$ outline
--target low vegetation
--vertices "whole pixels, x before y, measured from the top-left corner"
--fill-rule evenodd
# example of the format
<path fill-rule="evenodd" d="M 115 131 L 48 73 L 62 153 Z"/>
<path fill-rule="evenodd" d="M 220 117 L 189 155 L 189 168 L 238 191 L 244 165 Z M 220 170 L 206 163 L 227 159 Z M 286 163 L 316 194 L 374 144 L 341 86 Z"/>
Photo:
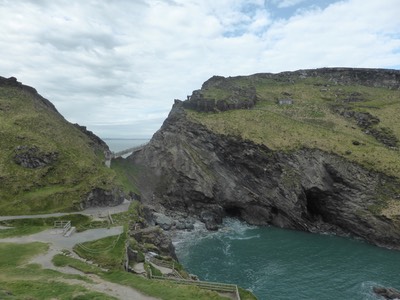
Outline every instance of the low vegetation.
<path fill-rule="evenodd" d="M 76 210 L 81 202 L 92 189 L 97 188 L 108 190 L 118 185 L 115 172 L 104 165 L 104 154 L 101 146 L 97 144 L 77 127 L 68 122 L 53 108 L 37 94 L 17 86 L 0 85 L 0 210 L 2 215 L 36 214 L 43 213 Z"/>
<path fill-rule="evenodd" d="M 76 245 L 73 250 L 84 260 L 72 258 L 70 250 L 65 250 L 53 257 L 53 265 L 60 267 L 68 266 L 87 274 L 94 274 L 107 281 L 128 286 L 140 291 L 144 294 L 166 300 L 187 299 L 227 299 L 215 292 L 200 289 L 196 287 L 183 286 L 168 282 L 153 280 L 124 271 L 123 264 L 125 257 L 126 232 L 130 221 L 135 223 L 144 221 L 142 215 L 140 203 L 135 201 L 131 205 L 128 211 L 114 215 L 114 222 L 124 226 L 125 230 L 121 235 L 112 236 Z M 49 246 L 43 243 L 16 244 L 4 243 L 0 242 L 0 299 L 116 299 L 111 296 L 96 292 L 84 287 L 84 283 L 91 283 L 92 281 L 89 277 L 78 275 L 70 275 L 47 269 L 43 269 L 38 265 L 30 264 L 29 260 L 36 255 L 46 252 Z M 15 230 L 15 234 L 7 233 L 2 236 L 20 235 L 27 234 L 50 228 L 55 220 L 61 220 L 72 219 L 78 226 L 85 227 L 91 225 L 91 219 L 86 216 L 76 214 L 57 218 L 22 219 L 17 220 L 3 221 L 2 225 L 13 226 L 13 228 L 0 230 L 0 236 L 3 231 Z M 249 291 L 241 290 L 242 299 L 255 299 Z M 184 272 L 183 267 L 177 263 L 179 271 Z M 161 275 L 157 269 L 153 267 L 153 273 Z M 67 280 L 74 279 L 73 285 Z"/>
<path fill-rule="evenodd" d="M 123 234 L 109 237 L 76 245 L 73 250 L 81 257 L 91 261 L 104 268 L 111 269 L 123 269 L 123 264 L 125 252 L 125 238 L 126 234 L 124 232 Z"/>
<path fill-rule="evenodd" d="M 91 291 L 78 284 L 69 284 L 64 281 L 70 279 L 87 281 L 87 278 L 77 275 L 69 275 L 50 270 L 40 268 L 38 265 L 31 264 L 27 264 L 32 257 L 48 250 L 48 245 L 43 243 L 35 243 L 20 244 L 4 243 L 0 243 L 0 299 L 18 300 L 20 299 L 45 300 L 56 299 L 65 300 L 76 299 L 87 300 L 91 299 L 108 300 L 116 298 L 100 293 Z"/>
<path fill-rule="evenodd" d="M 88 229 L 99 228 L 103 228 L 108 226 L 108 221 L 93 221 L 89 216 L 78 214 L 72 214 L 59 217 L 40 218 L 36 218 L 16 219 L 10 220 L 0 221 L 0 225 L 6 227 L 11 227 L 4 229 L 0 230 L 0 238 L 4 238 L 8 237 L 29 235 L 35 233 L 54 227 L 54 221 L 70 221 L 77 229 L 77 231 L 83 231 Z M 115 222 L 115 227 L 121 223 L 119 222 Z"/>
<path fill-rule="evenodd" d="M 123 158 L 112 159 L 111 169 L 114 170 L 117 175 L 116 179 L 119 184 L 123 187 L 124 191 L 128 194 L 132 193 L 137 194 L 141 194 L 134 183 L 135 181 L 136 183 L 136 179 L 140 172 L 137 168 L 137 167 L 132 164 L 126 163 Z"/>
<path fill-rule="evenodd" d="M 389 147 L 378 140 L 371 134 L 372 129 L 400 140 L 400 122 L 396 121 L 400 113 L 400 91 L 359 85 L 341 85 L 335 84 L 323 78 L 298 78 L 289 82 L 276 80 L 269 78 L 245 77 L 231 78 L 232 84 L 244 87 L 250 85 L 256 88 L 258 102 L 252 109 L 230 110 L 222 112 L 206 113 L 188 111 L 189 117 L 193 120 L 201 123 L 217 133 L 238 136 L 266 146 L 273 150 L 292 151 L 301 148 L 316 148 L 342 156 L 369 169 L 400 178 L 400 165 L 399 144 L 395 147 Z M 350 115 L 357 113 L 367 113 L 379 119 L 378 123 L 367 128 L 359 125 L 360 121 Z M 203 90 L 205 97 L 217 98 L 225 93 L 215 91 L 225 87 L 221 86 Z M 279 104 L 279 100 L 290 99 L 293 104 Z"/>
<path fill-rule="evenodd" d="M 212 300 L 227 299 L 224 297 L 220 297 L 217 293 L 199 289 L 194 287 L 178 286 L 172 283 L 150 280 L 144 277 L 125 272 L 119 268 L 108 271 L 110 272 L 105 272 L 95 265 L 90 265 L 79 260 L 63 255 L 56 255 L 53 261 L 58 266 L 70 266 L 88 274 L 95 274 L 108 281 L 128 286 L 138 290 L 145 294 L 167 300 L 173 300 L 180 299 L 184 300 L 191 299 L 208 299 Z"/>

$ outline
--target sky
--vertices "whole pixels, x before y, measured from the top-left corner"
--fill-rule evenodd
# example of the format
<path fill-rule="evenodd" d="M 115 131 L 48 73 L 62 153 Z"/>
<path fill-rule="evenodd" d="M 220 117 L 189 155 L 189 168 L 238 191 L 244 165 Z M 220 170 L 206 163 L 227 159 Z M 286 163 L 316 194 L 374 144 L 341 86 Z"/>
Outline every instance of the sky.
<path fill-rule="evenodd" d="M 159 129 L 169 112 L 175 99 L 183 100 L 213 75 L 230 76 L 280 72 L 323 67 L 359 67 L 400 69 L 400 0 L 394 0 L 210 0 L 0 0 L 0 76 L 7 77 L 15 76 L 22 83 L 36 88 L 41 95 L 50 100 L 67 120 L 84 126 L 103 138 L 149 138 Z"/>

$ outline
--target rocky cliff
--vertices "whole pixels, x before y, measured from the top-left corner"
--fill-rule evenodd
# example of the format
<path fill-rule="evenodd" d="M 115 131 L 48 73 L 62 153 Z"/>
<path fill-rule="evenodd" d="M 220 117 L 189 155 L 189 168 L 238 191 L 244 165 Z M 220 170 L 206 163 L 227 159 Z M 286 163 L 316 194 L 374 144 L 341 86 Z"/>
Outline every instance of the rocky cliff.
<path fill-rule="evenodd" d="M 230 216 L 239 218 L 251 224 L 264 225 L 271 224 L 276 226 L 314 232 L 329 232 L 360 237 L 374 244 L 400 249 L 400 183 L 395 170 L 380 166 L 398 161 L 399 153 L 397 148 L 381 142 L 366 132 L 365 126 L 357 125 L 357 120 L 337 113 L 338 107 L 351 111 L 364 112 L 360 107 L 370 105 L 376 89 L 386 98 L 378 99 L 381 106 L 389 101 L 397 110 L 399 102 L 400 71 L 349 69 L 323 69 L 274 74 L 264 74 L 228 79 L 213 76 L 216 85 L 224 88 L 235 85 L 253 85 L 258 99 L 252 109 L 243 109 L 227 112 L 200 114 L 193 111 L 194 107 L 184 102 L 176 101 L 168 118 L 146 147 L 129 158 L 130 163 L 140 166 L 143 171 L 138 183 L 144 203 L 173 216 L 186 216 L 195 217 L 203 221 L 209 229 L 216 229 L 223 217 Z M 397 140 L 399 127 L 392 126 L 380 115 L 380 119 Z M 278 100 L 289 96 L 296 103 L 289 107 L 280 105 Z M 356 90 L 361 101 L 346 101 Z M 381 164 L 374 160 L 374 151 L 385 157 Z M 209 93 L 211 84 L 209 80 L 202 91 L 203 95 Z M 291 125 L 297 130 L 292 138 L 286 127 Z M 225 79 L 229 84 L 221 84 Z M 305 110 L 312 109 L 312 114 Z M 301 141 L 295 140 L 300 135 Z"/>

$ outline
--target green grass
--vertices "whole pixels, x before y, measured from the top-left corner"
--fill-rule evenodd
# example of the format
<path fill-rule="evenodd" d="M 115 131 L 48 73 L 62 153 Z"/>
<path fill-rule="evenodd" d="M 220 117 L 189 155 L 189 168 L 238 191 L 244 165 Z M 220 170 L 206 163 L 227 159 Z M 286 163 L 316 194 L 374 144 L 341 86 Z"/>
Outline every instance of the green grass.
<path fill-rule="evenodd" d="M 357 126 L 353 119 L 344 117 L 333 111 L 333 106 L 341 106 L 354 111 L 367 112 L 380 118 L 379 128 L 389 128 L 398 139 L 400 139 L 400 124 L 397 120 L 400 113 L 400 91 L 355 85 L 351 86 L 330 86 L 321 92 L 321 84 L 330 84 L 320 78 L 314 78 L 299 80 L 290 84 L 274 80 L 260 78 L 256 81 L 253 77 L 252 81 L 256 88 L 259 101 L 255 108 L 248 110 L 235 110 L 218 113 L 200 113 L 187 110 L 189 118 L 204 125 L 216 133 L 236 136 L 253 141 L 258 144 L 263 144 L 273 150 L 282 151 L 292 151 L 302 148 L 316 148 L 342 156 L 369 169 L 400 178 L 400 156 L 398 150 L 389 149 L 370 135 L 365 134 L 363 129 Z M 294 105 L 278 105 L 277 100 L 287 98 L 286 93 L 294 100 Z M 364 101 L 346 103 L 345 101 L 355 93 Z M 355 146 L 352 141 L 358 141 L 362 145 Z M 238 82 L 242 84 L 245 79 L 239 77 Z"/>
<path fill-rule="evenodd" d="M 191 299 L 200 299 L 209 300 L 227 299 L 216 294 L 218 293 L 203 290 L 193 287 L 179 286 L 172 283 L 155 281 L 120 270 L 113 270 L 108 272 L 104 272 L 99 268 L 93 265 L 88 264 L 73 258 L 62 255 L 56 255 L 53 261 L 57 266 L 69 266 L 77 269 L 89 274 L 91 273 L 95 274 L 108 281 L 128 286 L 138 290 L 147 295 L 159 298 L 165 300 L 176 300 L 180 299 L 184 300 Z"/>
<path fill-rule="evenodd" d="M 25 244 L 0 243 L 0 299 L 35 299 L 39 300 L 54 299 L 61 299 L 65 300 L 74 299 L 94 299 L 105 300 L 116 299 L 101 293 L 90 291 L 80 285 L 72 284 L 68 284 L 61 281 L 67 279 L 74 279 L 83 280 L 84 278 L 78 275 L 68 275 L 50 270 L 43 270 L 37 265 L 27 264 L 32 257 L 48 250 L 48 245 L 43 243 L 36 242 Z"/>
<path fill-rule="evenodd" d="M 24 244 L 21 245 L 9 243 L 0 243 L 0 263 L 1 269 L 5 269 L 11 267 L 15 267 L 22 264 L 26 263 L 30 258 L 40 253 L 47 251 L 48 245 L 43 243 L 35 242 L 36 243 Z"/>
<path fill-rule="evenodd" d="M 120 158 L 116 158 L 118 159 L 113 159 L 111 165 L 111 169 L 114 170 L 117 175 L 117 180 L 120 185 L 124 188 L 124 190 L 127 194 L 132 193 L 140 194 L 140 192 L 137 187 L 134 183 L 139 175 L 141 171 L 137 169 L 137 167 L 130 163 L 127 163 L 124 159 Z"/>
<path fill-rule="evenodd" d="M 94 188 L 110 189 L 117 184 L 115 172 L 104 166 L 104 161 L 103 153 L 90 140 L 87 136 L 57 113 L 46 106 L 34 95 L 16 87 L 6 86 L 0 86 L 0 141 L 0 203 L 0 210 L 2 215 L 28 214 L 76 210 L 85 196 Z M 34 147 L 38 148 L 40 153 L 57 153 L 57 159 L 50 165 L 44 167 L 33 169 L 23 167 L 14 162 L 14 157 L 19 146 Z"/>
<path fill-rule="evenodd" d="M 241 300 L 257 300 L 257 299 L 250 291 L 243 289 L 239 287 L 239 289 L 238 287 L 239 293 Z"/>
<path fill-rule="evenodd" d="M 86 274 L 96 274 L 101 272 L 100 268 L 94 265 L 89 264 L 77 259 L 74 259 L 62 254 L 58 254 L 53 257 L 52 262 L 53 262 L 55 266 L 62 267 L 68 266 L 74 268 L 83 272 Z"/>
<path fill-rule="evenodd" d="M 42 226 L 21 226 L 19 227 L 15 227 L 7 229 L 0 229 L 0 239 L 5 238 L 21 236 L 24 236 L 34 234 L 40 232 L 49 228 L 50 227 Z"/>
<path fill-rule="evenodd" d="M 4 238 L 8 237 L 29 235 L 35 233 L 54 227 L 54 221 L 71 221 L 72 225 L 76 227 L 78 231 L 82 231 L 88 229 L 101 227 L 95 222 L 93 222 L 90 217 L 84 215 L 78 214 L 72 214 L 60 217 L 38 218 L 14 219 L 12 220 L 0 221 L 0 225 L 4 226 L 8 226 L 12 228 L 0 230 L 0 238 Z M 102 227 L 104 227 L 105 223 L 101 223 Z"/>
<path fill-rule="evenodd" d="M 122 269 L 125 252 L 125 233 L 116 236 L 112 236 L 80 244 L 74 247 L 74 251 L 81 257 L 89 260 L 94 262 L 99 265 L 105 268 L 114 269 Z"/>
<path fill-rule="evenodd" d="M 13 298 L 8 299 L 32 299 L 43 300 L 47 299 L 72 300 L 70 299 L 79 300 L 89 300 L 93 299 L 100 300 L 114 300 L 118 299 L 98 292 L 89 291 L 85 288 L 77 285 L 72 285 L 60 282 L 49 280 L 45 282 L 37 281 L 27 281 L 19 280 L 21 281 L 14 282 L 0 283 L 0 288 L 12 292 Z"/>

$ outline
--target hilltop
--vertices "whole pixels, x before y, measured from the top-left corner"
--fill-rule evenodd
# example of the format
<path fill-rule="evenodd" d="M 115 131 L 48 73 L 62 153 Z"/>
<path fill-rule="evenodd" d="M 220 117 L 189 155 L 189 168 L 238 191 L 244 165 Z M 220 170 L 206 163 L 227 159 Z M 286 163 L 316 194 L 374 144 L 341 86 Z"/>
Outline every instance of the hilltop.
<path fill-rule="evenodd" d="M 273 74 L 265 73 L 246 76 L 228 77 L 214 76 L 208 80 L 185 101 L 176 100 L 169 116 L 147 146 L 130 158 L 132 164 L 143 169 L 142 178 L 136 182 L 141 188 L 143 201 L 162 210 L 173 217 L 193 216 L 205 222 L 209 229 L 216 229 L 224 216 L 233 216 L 258 225 L 272 224 L 277 226 L 315 232 L 330 232 L 361 237 L 377 245 L 400 248 L 400 157 L 399 152 L 400 124 L 397 120 L 400 113 L 400 71 L 377 69 L 325 68 Z"/>
<path fill-rule="evenodd" d="M 99 138 L 82 126 L 70 123 L 59 113 L 51 102 L 39 95 L 35 89 L 22 84 L 12 77 L 8 79 L 0 77 L 0 208 L 2 214 L 32 214 L 61 211 L 79 210 L 86 207 L 96 205 L 115 205 L 122 202 L 124 198 L 124 194 L 116 178 L 116 172 L 104 166 L 105 154 L 109 152 L 108 146 Z"/>

